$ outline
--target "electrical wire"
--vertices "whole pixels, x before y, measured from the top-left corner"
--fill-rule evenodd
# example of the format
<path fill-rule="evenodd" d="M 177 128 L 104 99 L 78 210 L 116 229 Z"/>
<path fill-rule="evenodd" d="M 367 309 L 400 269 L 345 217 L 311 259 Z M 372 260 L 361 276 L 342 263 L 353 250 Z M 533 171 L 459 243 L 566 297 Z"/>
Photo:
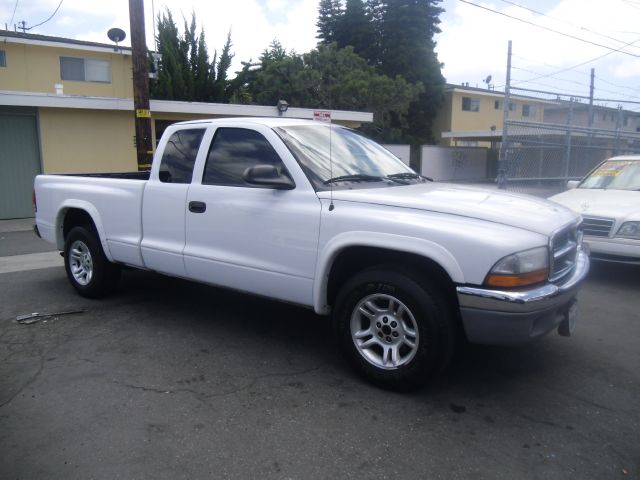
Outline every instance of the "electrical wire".
<path fill-rule="evenodd" d="M 562 78 L 554 77 L 554 80 L 560 81 L 577 85 L 582 86 L 580 87 L 590 88 L 590 84 L 583 83 L 573 80 Z M 512 69 L 518 70 L 537 75 L 541 75 L 539 73 L 531 70 L 515 66 L 512 66 Z M 598 92 L 604 92 L 611 93 L 615 95 L 621 94 L 621 92 L 602 88 L 598 88 Z M 630 98 L 640 99 L 640 96 L 625 93 L 624 96 Z M 540 85 L 551 86 L 547 84 L 543 84 L 534 82 L 525 82 L 528 83 L 532 83 Z M 629 88 L 625 87 L 619 86 L 623 88 Z M 518 82 L 519 84 L 523 82 Z"/>
<path fill-rule="evenodd" d="M 9 23 L 9 28 L 13 23 L 13 22 L 17 8 L 19 1 L 20 0 L 16 0 L 14 7 L 13 13 L 11 19 Z"/>
<path fill-rule="evenodd" d="M 506 3 L 536 14 L 565 24 L 573 27 L 580 30 L 588 32 L 601 37 L 609 39 L 622 44 L 627 43 L 624 41 L 579 25 L 574 24 L 570 22 L 548 15 L 543 12 L 538 11 L 509 0 L 499 0 Z M 634 46 L 634 48 L 640 48 L 640 47 Z"/>
<path fill-rule="evenodd" d="M 574 70 L 577 68 L 596 61 L 607 56 L 613 54 L 620 49 L 612 51 L 572 66 L 564 68 L 560 70 L 529 79 L 528 81 L 536 80 L 538 79 L 552 77 L 556 75 L 567 71 Z M 639 38 L 619 48 L 621 49 L 628 45 L 634 44 L 640 41 L 640 38 Z M 506 86 L 504 84 L 495 88 L 501 88 Z M 521 81 L 517 83 L 526 83 L 526 81 Z M 459 0 L 464 1 L 466 0 Z"/>
<path fill-rule="evenodd" d="M 545 30 L 579 41 L 610 50 L 613 52 L 619 52 L 623 54 L 638 58 L 640 58 L 640 55 L 621 50 L 631 44 L 627 44 L 617 49 L 615 49 L 609 46 L 595 42 L 566 33 L 520 18 L 468 1 L 469 0 L 459 0 L 460 2 L 506 17 Z"/>
<path fill-rule="evenodd" d="M 616 87 L 630 90 L 635 92 L 636 91 L 640 90 L 640 86 L 636 87 L 632 87 L 616 84 L 596 75 L 597 76 L 594 77 L 603 82 Z"/>
<path fill-rule="evenodd" d="M 30 30 L 34 28 L 42 25 L 46 23 L 52 19 L 56 14 L 58 11 L 64 0 L 60 0 L 59 4 L 51 15 L 51 16 L 42 22 L 27 28 L 24 29 L 26 30 Z"/>

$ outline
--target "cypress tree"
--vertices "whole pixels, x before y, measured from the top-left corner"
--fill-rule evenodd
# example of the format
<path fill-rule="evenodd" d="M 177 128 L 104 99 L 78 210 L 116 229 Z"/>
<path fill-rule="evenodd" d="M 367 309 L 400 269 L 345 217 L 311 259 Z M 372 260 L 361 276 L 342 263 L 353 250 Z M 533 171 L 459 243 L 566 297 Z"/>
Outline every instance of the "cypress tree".
<path fill-rule="evenodd" d="M 444 10 L 438 6 L 441 0 L 395 0 L 386 2 L 381 16 L 380 59 L 380 71 L 392 78 L 399 74 L 409 82 L 422 84 L 423 92 L 416 101 L 411 104 L 406 119 L 409 126 L 404 130 L 407 140 L 414 144 L 423 143 L 431 141 L 431 124 L 443 100 L 444 78 L 441 73 L 441 65 L 435 52 L 434 34 L 439 33 L 439 16 Z"/>
<path fill-rule="evenodd" d="M 321 43 L 328 44 L 336 41 L 337 25 L 344 12 L 343 12 L 340 0 L 321 0 L 319 6 L 318 13 L 318 20 L 316 24 L 318 29 L 316 38 L 318 38 Z"/>

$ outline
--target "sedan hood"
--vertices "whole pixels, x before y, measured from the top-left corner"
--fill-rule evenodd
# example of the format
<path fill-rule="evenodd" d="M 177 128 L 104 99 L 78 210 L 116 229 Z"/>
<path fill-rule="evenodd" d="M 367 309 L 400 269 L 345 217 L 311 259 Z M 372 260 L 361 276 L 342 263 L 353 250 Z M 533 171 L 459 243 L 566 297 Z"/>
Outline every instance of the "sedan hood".
<path fill-rule="evenodd" d="M 345 190 L 333 190 L 333 200 L 373 204 L 407 208 L 469 217 L 516 227 L 546 235 L 567 224 L 576 220 L 576 214 L 560 205 L 535 197 L 507 192 L 442 183 L 430 183 L 394 187 Z M 320 198 L 329 199 L 330 191 L 319 192 Z"/>
<path fill-rule="evenodd" d="M 621 219 L 625 219 L 631 216 L 640 219 L 640 192 L 636 191 L 617 190 L 607 189 L 598 189 L 576 188 L 551 197 L 550 200 L 557 202 L 573 210 L 586 216 L 590 216 Z"/>

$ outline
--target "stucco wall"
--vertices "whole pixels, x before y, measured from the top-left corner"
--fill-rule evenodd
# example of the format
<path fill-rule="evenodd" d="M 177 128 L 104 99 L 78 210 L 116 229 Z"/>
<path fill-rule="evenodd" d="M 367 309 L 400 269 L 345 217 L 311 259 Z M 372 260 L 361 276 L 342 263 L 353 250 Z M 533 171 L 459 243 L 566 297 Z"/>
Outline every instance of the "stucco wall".
<path fill-rule="evenodd" d="M 6 52 L 6 67 L 0 68 L 0 90 L 47 93 L 56 93 L 54 84 L 63 84 L 63 92 L 67 95 L 98 96 L 102 97 L 133 98 L 131 56 L 120 53 L 96 52 L 63 48 L 6 42 L 1 44 L 0 48 Z M 60 56 L 109 60 L 111 64 L 111 83 L 86 82 L 61 80 L 60 73 Z"/>
<path fill-rule="evenodd" d="M 392 153 L 403 161 L 406 165 L 410 165 L 410 145 L 392 144 L 383 144 L 383 147 L 390 151 Z"/>
<path fill-rule="evenodd" d="M 99 111 L 76 109 L 63 109 L 41 108 L 39 112 L 39 123 L 43 168 L 44 173 L 77 173 L 137 171 L 136 153 L 133 142 L 134 132 L 134 120 L 132 112 L 122 111 Z"/>
<path fill-rule="evenodd" d="M 487 177 L 487 149 L 483 148 L 465 147 L 459 147 L 455 148 L 438 146 L 422 146 L 422 165 L 421 174 L 432 178 L 437 181 L 462 180 L 485 180 Z"/>

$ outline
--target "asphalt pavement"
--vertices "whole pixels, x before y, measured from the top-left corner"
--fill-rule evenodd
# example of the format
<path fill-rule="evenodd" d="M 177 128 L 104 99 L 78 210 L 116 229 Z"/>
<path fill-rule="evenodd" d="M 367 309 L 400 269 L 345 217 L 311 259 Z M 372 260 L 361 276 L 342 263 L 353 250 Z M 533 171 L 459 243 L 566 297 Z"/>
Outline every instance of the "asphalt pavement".
<path fill-rule="evenodd" d="M 388 478 L 457 479 L 640 479 L 640 269 L 617 265 L 595 265 L 580 295 L 580 319 L 573 337 L 565 338 L 552 334 L 539 342 L 515 348 L 469 347 L 462 352 L 444 376 L 421 391 L 409 394 L 391 393 L 366 384 L 350 370 L 334 346 L 329 321 L 304 309 L 146 272 L 126 271 L 117 294 L 105 300 L 85 300 L 73 292 L 60 265 L 51 267 L 42 258 L 62 263 L 54 248 L 36 239 L 26 230 L 5 232 L 0 226 L 0 455 L 1 479 L 165 479 L 235 478 L 242 479 Z M 16 323 L 16 316 L 33 312 L 51 313 L 83 309 L 83 313 L 55 316 L 27 325 Z"/>

